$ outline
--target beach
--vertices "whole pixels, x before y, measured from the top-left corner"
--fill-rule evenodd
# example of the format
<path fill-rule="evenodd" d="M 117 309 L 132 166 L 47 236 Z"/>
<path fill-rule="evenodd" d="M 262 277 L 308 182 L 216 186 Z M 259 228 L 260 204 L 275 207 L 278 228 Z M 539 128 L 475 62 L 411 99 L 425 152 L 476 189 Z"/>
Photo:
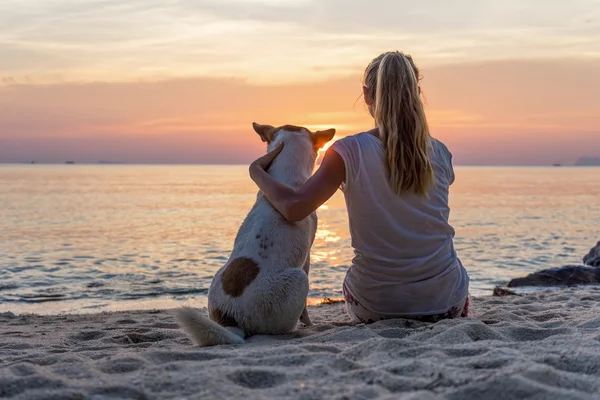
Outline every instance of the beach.
<path fill-rule="evenodd" d="M 370 325 L 352 324 L 343 311 L 343 303 L 324 304 L 308 308 L 315 325 L 284 336 L 254 336 L 243 345 L 196 348 L 178 327 L 169 309 L 69 315 L 0 314 L 0 397 L 15 399 L 94 399 L 99 398 L 144 399 L 185 398 L 204 399 L 398 399 L 600 399 L 600 287 L 555 290 L 518 296 L 479 296 L 472 299 L 471 317 L 432 324 L 400 319 L 381 321 Z"/>

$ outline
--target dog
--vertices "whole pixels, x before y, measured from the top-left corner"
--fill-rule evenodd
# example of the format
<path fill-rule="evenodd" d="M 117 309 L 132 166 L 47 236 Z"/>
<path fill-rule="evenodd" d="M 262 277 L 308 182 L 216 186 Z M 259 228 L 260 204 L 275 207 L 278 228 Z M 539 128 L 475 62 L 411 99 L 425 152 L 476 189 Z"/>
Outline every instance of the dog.
<path fill-rule="evenodd" d="M 237 233 L 229 260 L 214 276 L 208 294 L 208 317 L 203 313 L 190 307 L 183 307 L 175 311 L 176 321 L 197 346 L 207 346 L 226 344 L 242 344 L 250 336 L 260 334 L 283 334 L 296 330 L 299 321 L 308 326 L 312 325 L 306 307 L 306 301 L 309 289 L 310 250 L 314 241 L 317 227 L 317 212 L 298 222 L 288 222 L 268 201 L 259 190 L 256 201 Z M 268 173 L 280 181 L 293 187 L 299 187 L 312 175 L 318 150 L 333 138 L 336 129 L 312 132 L 304 127 L 289 125 L 277 127 L 253 123 L 253 128 L 267 145 L 268 152 L 276 149 L 283 141 L 284 147 L 269 167 Z"/>

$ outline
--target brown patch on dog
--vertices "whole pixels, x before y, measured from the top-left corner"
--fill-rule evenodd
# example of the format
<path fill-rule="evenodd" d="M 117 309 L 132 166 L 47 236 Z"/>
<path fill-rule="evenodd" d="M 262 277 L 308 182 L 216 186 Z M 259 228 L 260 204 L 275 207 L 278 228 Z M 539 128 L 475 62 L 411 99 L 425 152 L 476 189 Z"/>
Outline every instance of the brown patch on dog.
<path fill-rule="evenodd" d="M 283 130 L 293 132 L 299 132 L 303 130 L 305 130 L 309 133 L 311 133 L 311 131 L 307 128 L 299 126 L 291 125 L 284 125 L 277 128 L 275 128 L 277 132 L 281 130 Z"/>
<path fill-rule="evenodd" d="M 253 127 L 256 133 L 258 133 L 261 138 L 262 141 L 265 142 L 269 143 L 273 141 L 274 137 L 277 132 L 276 128 L 270 125 L 265 125 L 254 123 L 253 122 Z"/>
<path fill-rule="evenodd" d="M 313 144 L 316 150 L 320 149 L 328 142 L 333 139 L 333 138 L 335 134 L 336 130 L 332 128 L 333 129 L 329 129 L 322 131 L 318 131 L 314 133 L 311 132 L 311 138 L 313 142 Z"/>
<path fill-rule="evenodd" d="M 234 318 L 231 317 L 217 308 L 209 308 L 209 315 L 211 319 L 220 325 L 226 327 L 238 327 L 238 325 Z"/>
<path fill-rule="evenodd" d="M 229 295 L 233 297 L 238 297 L 242 295 L 247 286 L 249 286 L 256 278 L 260 270 L 258 264 L 252 259 L 243 257 L 232 260 L 225 269 L 221 277 L 223 290 Z"/>
<path fill-rule="evenodd" d="M 253 127 L 255 131 L 259 134 L 263 142 L 269 143 L 273 141 L 277 133 L 282 130 L 293 132 L 299 132 L 305 130 L 312 136 L 312 132 L 308 129 L 304 127 L 292 125 L 285 125 L 276 127 L 269 125 L 264 125 L 253 123 Z"/>

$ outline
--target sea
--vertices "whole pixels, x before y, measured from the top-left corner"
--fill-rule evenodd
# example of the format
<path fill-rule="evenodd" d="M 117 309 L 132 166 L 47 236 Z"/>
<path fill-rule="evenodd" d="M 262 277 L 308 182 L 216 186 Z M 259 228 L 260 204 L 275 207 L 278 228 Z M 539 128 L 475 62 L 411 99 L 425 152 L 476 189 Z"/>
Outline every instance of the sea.
<path fill-rule="evenodd" d="M 0 312 L 49 314 L 72 313 L 90 313 L 119 310 L 169 308 L 185 305 L 201 307 L 206 305 L 208 289 L 213 275 L 228 259 L 237 230 L 256 199 L 257 188 L 249 178 L 247 166 L 81 165 L 7 165 L 0 165 Z M 455 247 L 471 278 L 470 290 L 473 295 L 491 294 L 493 287 L 540 269 L 580 263 L 582 257 L 600 238 L 600 167 L 456 167 L 456 181 L 450 193 L 451 221 L 456 230 Z M 309 301 L 316 304 L 324 298 L 341 298 L 341 284 L 353 257 L 343 194 L 338 192 L 318 210 L 319 226 L 312 252 Z"/>

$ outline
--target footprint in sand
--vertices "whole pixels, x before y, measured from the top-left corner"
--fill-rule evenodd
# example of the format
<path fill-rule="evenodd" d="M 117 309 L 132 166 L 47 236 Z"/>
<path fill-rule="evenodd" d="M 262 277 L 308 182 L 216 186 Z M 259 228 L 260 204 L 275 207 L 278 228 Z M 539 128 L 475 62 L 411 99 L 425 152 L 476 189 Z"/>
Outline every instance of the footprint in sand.
<path fill-rule="evenodd" d="M 239 370 L 227 376 L 228 379 L 237 385 L 251 389 L 260 389 L 271 388 L 282 384 L 287 380 L 286 376 L 283 374 L 265 370 L 247 369 Z"/>
<path fill-rule="evenodd" d="M 70 339 L 76 341 L 86 341 L 95 340 L 101 338 L 105 335 L 105 333 L 100 331 L 85 331 L 69 336 Z"/>
<path fill-rule="evenodd" d="M 136 371 L 143 368 L 147 364 L 142 360 L 137 358 L 127 357 L 126 358 L 114 359 L 105 362 L 99 369 L 103 372 L 109 374 L 115 374 L 128 373 Z"/>

